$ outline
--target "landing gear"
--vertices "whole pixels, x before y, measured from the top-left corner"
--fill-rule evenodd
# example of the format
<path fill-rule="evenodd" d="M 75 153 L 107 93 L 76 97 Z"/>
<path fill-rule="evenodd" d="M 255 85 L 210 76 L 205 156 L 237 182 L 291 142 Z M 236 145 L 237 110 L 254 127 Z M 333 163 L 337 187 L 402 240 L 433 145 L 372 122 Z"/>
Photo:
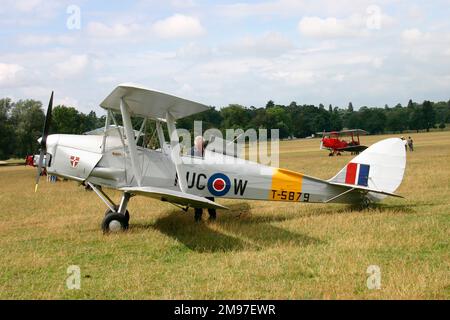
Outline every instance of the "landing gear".
<path fill-rule="evenodd" d="M 361 200 L 360 206 L 361 210 L 364 210 L 369 208 L 371 204 L 371 202 L 369 198 L 365 197 Z"/>
<path fill-rule="evenodd" d="M 126 209 L 131 195 L 128 193 L 124 193 L 119 206 L 114 205 L 114 210 L 108 208 L 105 213 L 105 216 L 102 222 L 102 229 L 104 233 L 123 231 L 127 230 L 129 226 L 129 220 L 130 218 L 129 211 Z"/>
<path fill-rule="evenodd" d="M 127 217 L 123 214 L 116 212 L 109 212 L 105 217 L 102 222 L 101 226 L 104 233 L 113 233 L 121 231 L 125 231 L 128 227 L 129 225 Z"/>
<path fill-rule="evenodd" d="M 123 231 L 127 230 L 129 226 L 129 220 L 130 218 L 129 211 L 126 209 L 131 195 L 128 193 L 124 193 L 122 197 L 121 202 L 119 206 L 114 206 L 114 211 L 109 208 L 105 211 L 105 216 L 102 222 L 102 229 L 104 233 Z"/>
<path fill-rule="evenodd" d="M 112 210 L 108 208 L 105 212 L 104 217 L 105 215 L 105 219 L 108 214 L 117 213 L 119 208 L 117 207 L 119 206 L 116 206 L 116 210 L 114 211 L 112 211 Z M 130 215 L 128 210 L 127 209 L 124 215 L 127 223 L 128 224 L 130 219 Z"/>
<path fill-rule="evenodd" d="M 108 207 L 105 213 L 104 218 L 101 224 L 101 227 L 104 233 L 123 231 L 127 230 L 129 226 L 130 215 L 127 209 L 128 202 L 132 196 L 130 193 L 124 192 L 119 205 L 115 204 L 102 189 L 91 183 L 87 181 L 87 183 L 92 189 Z"/>

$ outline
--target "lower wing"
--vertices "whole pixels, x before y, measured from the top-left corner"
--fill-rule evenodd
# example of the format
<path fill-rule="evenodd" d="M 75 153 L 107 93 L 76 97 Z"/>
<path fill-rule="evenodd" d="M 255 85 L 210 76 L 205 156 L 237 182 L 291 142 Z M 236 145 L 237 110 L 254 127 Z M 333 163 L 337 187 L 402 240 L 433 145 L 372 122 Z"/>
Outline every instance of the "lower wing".
<path fill-rule="evenodd" d="M 164 188 L 152 187 L 126 187 L 119 190 L 134 194 L 148 197 L 181 205 L 184 205 L 196 208 L 226 209 L 229 209 L 215 202 L 202 197 L 177 191 Z"/>
<path fill-rule="evenodd" d="M 336 150 L 340 151 L 355 152 L 361 152 L 368 148 L 366 147 L 368 146 L 364 146 L 359 145 L 355 146 L 349 146 L 342 148 L 337 148 Z"/>

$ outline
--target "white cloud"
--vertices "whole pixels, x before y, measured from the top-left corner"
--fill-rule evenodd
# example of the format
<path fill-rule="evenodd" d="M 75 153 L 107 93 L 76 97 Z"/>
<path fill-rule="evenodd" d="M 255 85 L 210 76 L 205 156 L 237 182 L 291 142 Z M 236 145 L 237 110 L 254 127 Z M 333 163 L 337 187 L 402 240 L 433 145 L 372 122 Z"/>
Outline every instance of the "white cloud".
<path fill-rule="evenodd" d="M 54 105 L 63 105 L 69 107 L 73 107 L 77 108 L 79 106 L 79 102 L 77 99 L 70 97 L 66 96 L 60 97 L 57 95 L 55 97 Z"/>
<path fill-rule="evenodd" d="M 171 0 L 170 3 L 174 8 L 191 8 L 197 6 L 197 3 L 193 0 Z"/>
<path fill-rule="evenodd" d="M 34 97 L 46 102 L 51 89 L 68 104 L 76 103 L 85 112 L 96 107 L 117 83 L 131 81 L 206 103 L 222 106 L 232 102 L 259 106 L 270 98 L 280 103 L 288 103 L 292 100 L 302 103 L 318 103 L 347 104 L 350 99 L 355 103 L 384 105 L 415 97 L 417 91 L 426 99 L 448 99 L 450 60 L 450 37 L 449 24 L 439 15 L 433 16 L 431 10 L 444 13 L 445 7 L 434 3 L 423 6 L 425 18 L 411 20 L 408 15 L 419 16 L 415 9 L 407 10 L 412 4 L 396 0 L 325 0 L 321 1 L 281 0 L 237 1 L 233 4 L 218 4 L 214 2 L 174 0 L 163 2 L 140 0 L 123 11 L 123 6 L 96 6 L 82 0 L 83 27 L 80 31 L 70 32 L 65 27 L 66 7 L 68 0 L 32 0 L 27 4 L 21 0 L 3 0 L 0 9 L 0 25 L 5 29 L 1 40 L 7 44 L 0 53 L 0 91 L 11 93 L 18 98 Z M 381 29 L 368 27 L 368 8 L 375 2 L 381 10 Z M 160 39 L 179 39 L 182 41 L 164 41 Z M 383 12 L 393 14 L 392 18 L 386 17 Z M 206 37 L 194 38 L 207 33 Z"/>
<path fill-rule="evenodd" d="M 361 16 L 355 15 L 347 19 L 338 19 L 334 17 L 325 18 L 315 17 L 305 17 L 301 19 L 298 25 L 298 29 L 300 33 L 308 37 L 327 38 L 350 37 L 367 34 L 367 30 L 364 30 L 365 24 Z"/>
<path fill-rule="evenodd" d="M 206 58 L 212 54 L 213 50 L 206 46 L 201 45 L 195 42 L 189 42 L 188 44 L 183 46 L 178 49 L 176 53 L 176 57 L 184 59 L 202 59 Z"/>
<path fill-rule="evenodd" d="M 20 11 L 29 12 L 35 9 L 42 3 L 42 0 L 17 0 L 14 5 L 16 9 Z"/>
<path fill-rule="evenodd" d="M 110 84 L 119 83 L 118 79 L 116 77 L 110 76 L 101 76 L 96 79 L 96 81 L 99 83 L 106 84 Z"/>
<path fill-rule="evenodd" d="M 422 8 L 416 4 L 413 4 L 408 8 L 407 13 L 410 18 L 416 20 L 422 20 L 424 17 L 424 13 L 423 8 Z"/>
<path fill-rule="evenodd" d="M 242 18 L 250 16 L 272 15 L 277 14 L 298 14 L 303 11 L 304 11 L 307 6 L 304 1 L 288 0 L 279 0 L 277 1 L 270 1 L 254 3 L 239 3 L 227 4 L 219 6 L 219 12 L 225 15 L 236 18 Z"/>
<path fill-rule="evenodd" d="M 401 36 L 404 41 L 408 43 L 415 43 L 420 41 L 424 39 L 425 38 L 425 34 L 418 29 L 417 28 L 413 28 L 411 29 L 407 29 L 402 32 Z"/>
<path fill-rule="evenodd" d="M 165 19 L 155 22 L 152 26 L 152 30 L 158 37 L 167 39 L 170 38 L 184 38 L 197 37 L 202 35 L 206 32 L 202 25 L 201 26 L 200 20 L 194 17 L 180 14 L 176 14 Z"/>
<path fill-rule="evenodd" d="M 16 28 L 19 27 L 28 26 L 41 25 L 50 21 L 60 12 L 64 12 L 65 8 L 70 0 L 2 0 L 0 8 L 0 25 L 12 26 Z"/>
<path fill-rule="evenodd" d="M 294 48 L 293 44 L 287 37 L 280 33 L 276 32 L 269 32 L 259 36 L 246 36 L 239 39 L 230 45 L 226 46 L 225 48 L 230 50 L 234 54 L 241 54 L 259 56 L 275 56 L 286 52 Z"/>
<path fill-rule="evenodd" d="M 90 22 L 87 27 L 88 34 L 93 37 L 110 39 L 117 38 L 123 38 L 132 35 L 140 30 L 139 25 L 135 24 L 125 24 L 117 23 L 112 25 L 108 25 L 98 22 Z"/>
<path fill-rule="evenodd" d="M 17 40 L 18 44 L 25 46 L 37 46 L 60 45 L 65 46 L 72 45 L 76 42 L 76 38 L 71 36 L 63 36 L 38 35 L 26 35 L 20 36 Z"/>
<path fill-rule="evenodd" d="M 18 83 L 20 79 L 20 73 L 24 68 L 20 65 L 16 64 L 0 63 L 0 84 L 3 88 L 3 86 L 7 87 L 17 85 L 17 81 Z"/>
<path fill-rule="evenodd" d="M 89 60 L 88 56 L 84 54 L 81 55 L 72 55 L 66 59 L 68 60 L 56 64 L 56 70 L 55 76 L 58 78 L 64 78 L 76 76 L 81 74 L 86 68 L 88 66 Z"/>
<path fill-rule="evenodd" d="M 338 16 L 351 14 L 356 12 L 365 13 L 367 8 L 373 5 L 374 0 L 342 0 L 338 1 L 334 0 L 308 1 L 300 0 L 268 0 L 270 1 L 247 2 L 243 1 L 237 3 L 218 5 L 217 10 L 219 14 L 234 18 L 244 18 L 258 16 L 262 16 L 272 18 L 276 16 L 297 16 L 317 14 L 332 16 Z M 391 0 L 378 0 L 377 3 L 381 6 L 393 1 Z"/>

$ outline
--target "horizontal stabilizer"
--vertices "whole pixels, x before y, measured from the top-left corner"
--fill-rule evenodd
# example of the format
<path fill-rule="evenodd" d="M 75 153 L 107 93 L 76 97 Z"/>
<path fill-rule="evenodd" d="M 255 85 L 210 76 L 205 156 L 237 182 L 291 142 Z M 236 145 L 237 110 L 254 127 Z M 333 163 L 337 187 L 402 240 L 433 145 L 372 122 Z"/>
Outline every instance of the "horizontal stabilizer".
<path fill-rule="evenodd" d="M 395 197 L 404 198 L 403 196 L 388 192 L 374 189 L 366 187 L 356 185 L 346 184 L 342 183 L 328 182 L 329 184 L 339 186 L 347 187 L 355 190 L 362 191 L 371 192 L 379 194 L 382 194 L 387 196 L 391 196 Z"/>
<path fill-rule="evenodd" d="M 203 197 L 164 188 L 152 187 L 126 187 L 119 190 L 126 192 L 134 194 L 148 197 L 181 205 L 184 205 L 196 208 L 229 209 L 213 201 L 211 201 Z"/>

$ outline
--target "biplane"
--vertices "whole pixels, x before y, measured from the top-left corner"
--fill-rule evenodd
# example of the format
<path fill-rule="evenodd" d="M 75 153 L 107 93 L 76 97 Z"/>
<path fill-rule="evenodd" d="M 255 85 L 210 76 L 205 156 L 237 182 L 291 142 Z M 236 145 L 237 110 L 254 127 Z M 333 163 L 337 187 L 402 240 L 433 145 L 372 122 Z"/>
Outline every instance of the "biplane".
<path fill-rule="evenodd" d="M 86 135 L 49 134 L 53 102 L 53 91 L 48 106 L 42 138 L 38 140 L 41 147 L 37 171 L 35 191 L 37 189 L 41 172 L 45 164 L 48 173 L 89 185 L 103 202 L 107 208 L 101 224 L 104 233 L 126 230 L 129 226 L 130 215 L 127 209 L 130 199 L 135 196 L 143 196 L 171 203 L 186 211 L 190 208 L 228 209 L 224 205 L 206 198 L 220 199 L 224 198 L 312 203 L 343 203 L 364 205 L 381 200 L 387 196 L 401 197 L 394 193 L 401 183 L 406 165 L 405 149 L 401 139 L 393 138 L 376 143 L 356 157 L 333 177 L 327 181 L 289 170 L 268 166 L 242 159 L 237 166 L 232 156 L 220 152 L 208 151 L 200 158 L 181 155 L 176 120 L 207 110 L 205 105 L 131 84 L 122 84 L 115 88 L 100 105 L 107 113 L 103 135 L 97 131 Z M 154 121 L 160 149 L 149 149 L 138 140 L 148 121 Z M 106 193 L 107 188 L 121 191 L 120 203 L 116 203 Z M 138 132 L 133 128 L 131 117 L 143 119 Z M 167 142 L 162 126 L 167 127 L 170 138 Z M 119 127 L 116 119 L 120 115 L 124 127 Z"/>
<path fill-rule="evenodd" d="M 322 135 L 320 149 L 325 149 L 330 151 L 329 156 L 341 155 L 341 152 L 349 152 L 352 154 L 358 154 L 368 148 L 367 146 L 361 145 L 360 142 L 360 135 L 365 135 L 369 133 L 365 130 L 357 129 L 352 129 L 348 130 L 325 132 L 321 132 L 316 134 Z M 346 141 L 345 137 L 349 137 L 351 139 Z"/>

